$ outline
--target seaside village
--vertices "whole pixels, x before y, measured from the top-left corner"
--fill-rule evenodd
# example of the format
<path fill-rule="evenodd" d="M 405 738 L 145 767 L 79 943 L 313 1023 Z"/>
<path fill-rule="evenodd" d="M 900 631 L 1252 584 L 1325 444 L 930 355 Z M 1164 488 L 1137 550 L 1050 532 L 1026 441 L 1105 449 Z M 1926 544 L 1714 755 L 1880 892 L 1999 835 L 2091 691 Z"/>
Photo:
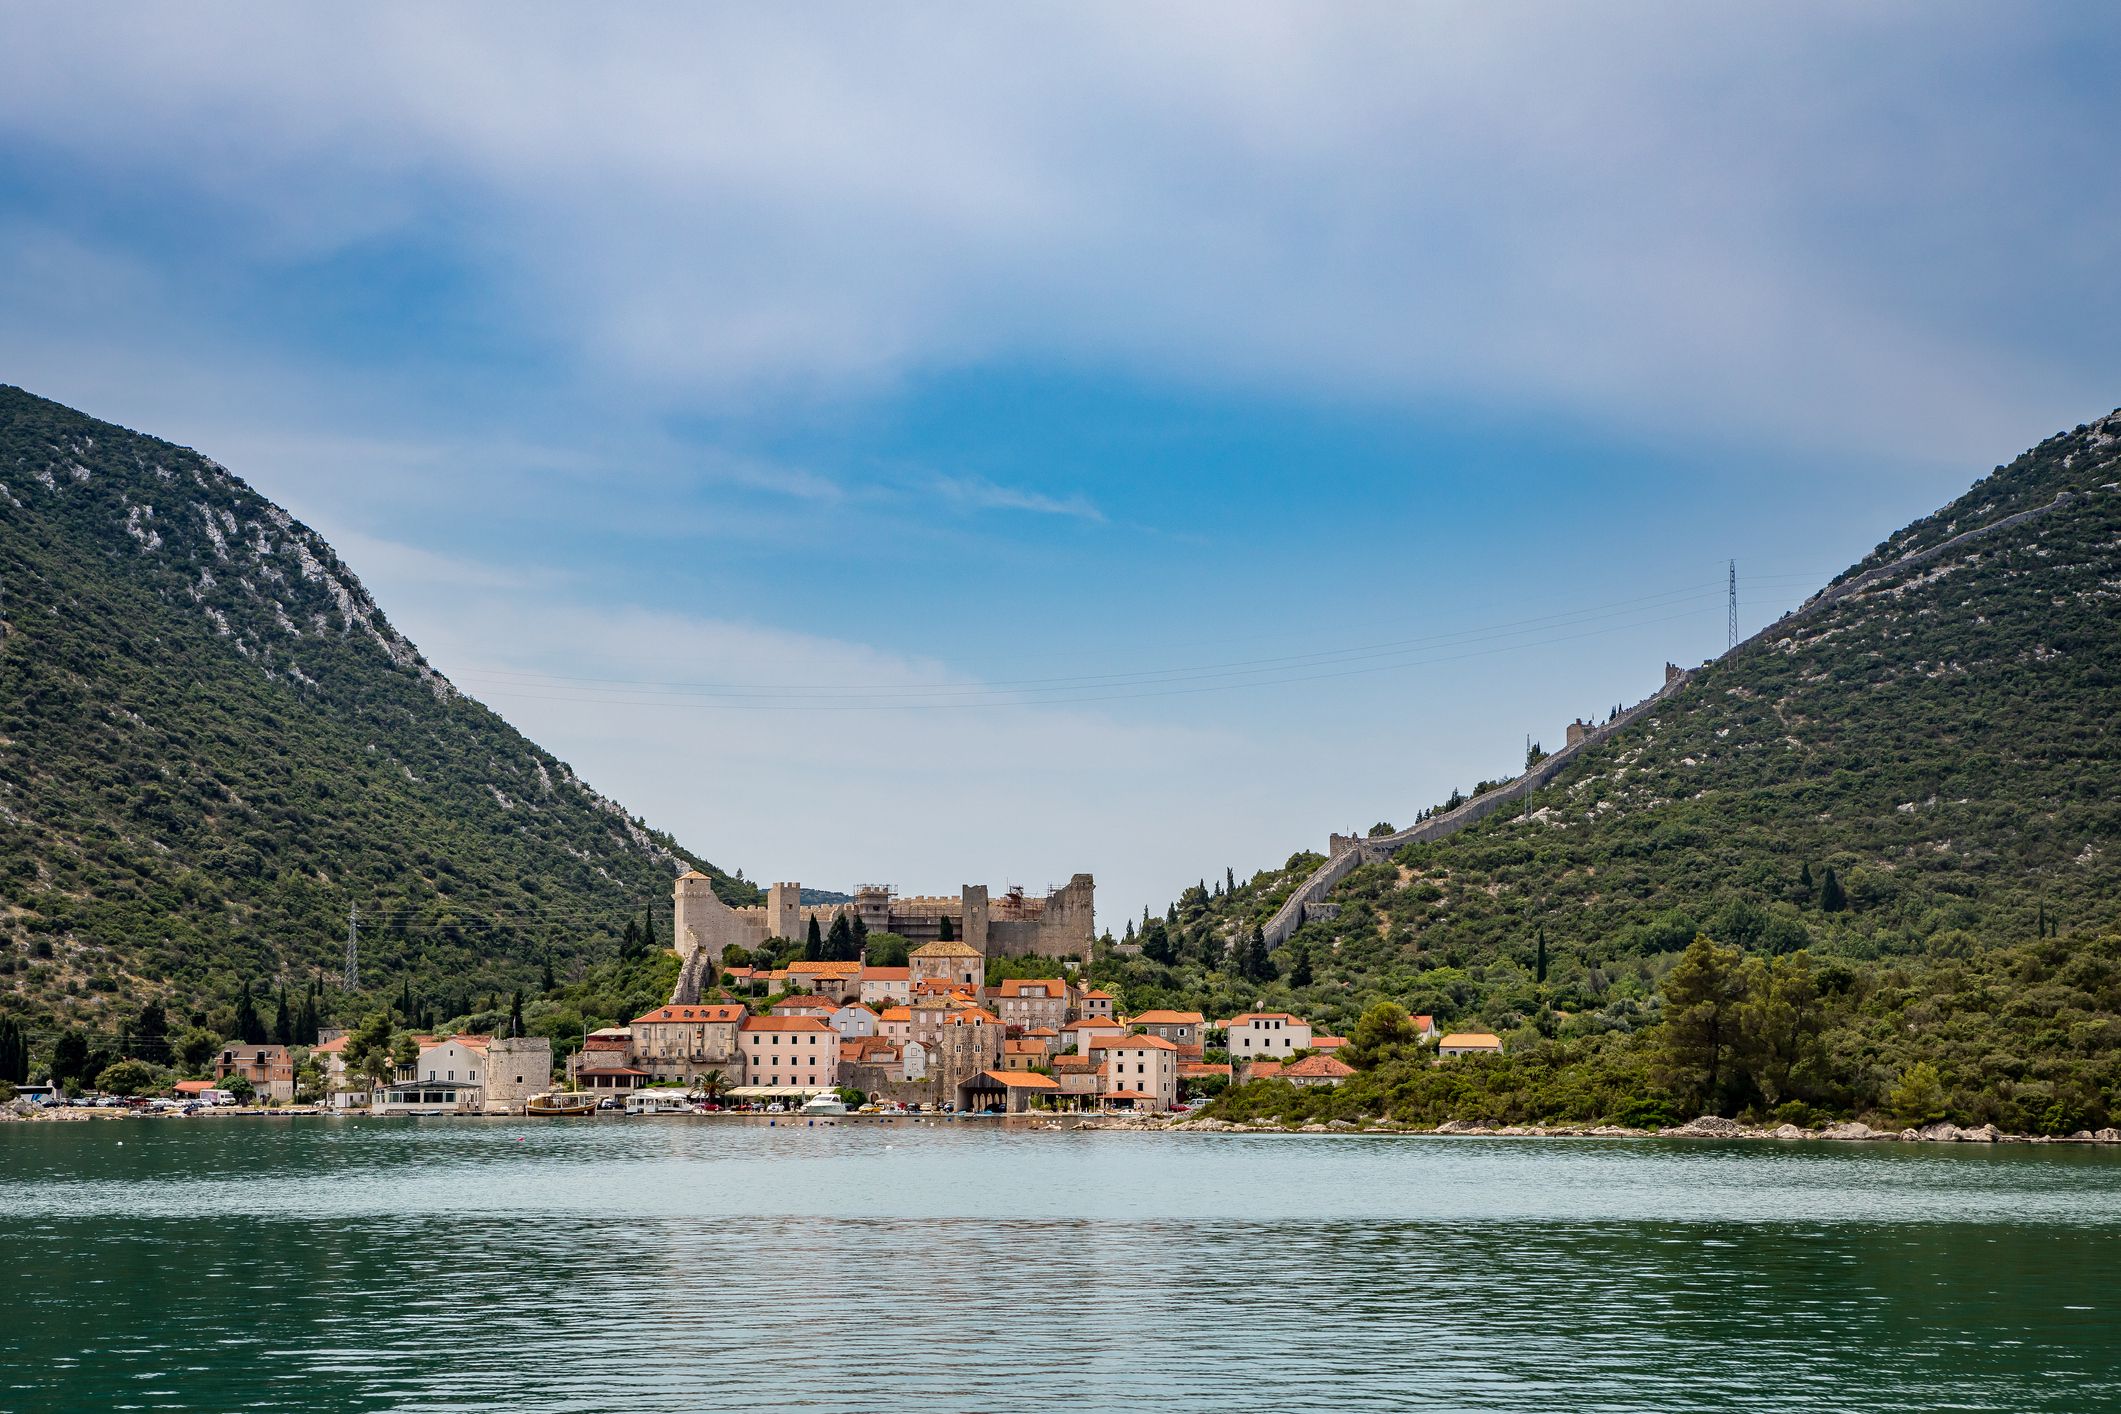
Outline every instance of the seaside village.
<path fill-rule="evenodd" d="M 555 1086 L 550 1040 L 470 1035 L 418 1037 L 417 1060 L 372 1090 L 344 1065 L 345 1035 L 327 1036 L 314 1050 L 334 1109 L 385 1114 L 522 1114 L 558 1091 L 636 1112 L 719 1110 L 801 1111 L 808 1105 L 965 1114 L 1168 1112 L 1224 1084 L 1272 1075 L 1301 1086 L 1331 1086 L 1354 1072 L 1334 1054 L 1345 1043 L 1291 1014 L 1259 1011 L 1216 1020 L 1178 1009 L 1122 1014 L 1113 995 L 1077 980 L 1092 944 L 1093 883 L 1085 873 L 1040 899 L 968 885 L 956 896 L 901 897 L 886 887 L 864 887 L 848 902 L 803 905 L 798 884 L 774 884 L 762 906 L 731 908 L 715 895 L 708 877 L 694 871 L 676 881 L 673 934 L 683 966 L 672 1000 L 622 1025 L 588 1033 Z M 844 920 L 909 940 L 905 965 L 798 960 L 770 970 L 719 963 L 777 938 L 799 939 Z M 287 1047 L 230 1044 L 217 1057 L 214 1081 L 186 1082 L 195 1098 L 240 1076 L 259 1098 L 291 1100 L 295 1076 Z M 1067 976 L 986 981 L 993 957 L 1047 957 Z M 1437 1036 L 1432 1017 L 1412 1019 L 1443 1057 L 1500 1050 L 1494 1035 Z M 1211 1037 L 1227 1060 L 1207 1060 Z"/>

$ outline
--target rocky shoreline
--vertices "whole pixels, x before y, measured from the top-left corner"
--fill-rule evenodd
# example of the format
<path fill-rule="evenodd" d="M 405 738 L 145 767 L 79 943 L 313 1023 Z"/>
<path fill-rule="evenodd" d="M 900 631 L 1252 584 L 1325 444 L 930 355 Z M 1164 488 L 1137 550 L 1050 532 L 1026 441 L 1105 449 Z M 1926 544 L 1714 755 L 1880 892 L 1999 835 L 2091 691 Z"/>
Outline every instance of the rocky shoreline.
<path fill-rule="evenodd" d="M 1704 1116 L 1677 1127 L 1658 1130 L 1609 1125 L 1587 1127 L 1484 1124 L 1452 1120 L 1432 1128 L 1381 1121 L 1364 1124 L 1343 1120 L 1296 1125 L 1234 1122 L 1213 1118 L 1186 1119 L 1163 1126 L 1175 1131 L 1221 1133 L 1330 1133 L 1369 1134 L 1388 1133 L 1449 1137 L 1490 1137 L 1639 1139 L 1646 1138 L 1849 1142 L 1866 1141 L 2056 1145 L 2121 1145 L 2121 1128 L 2082 1130 L 2067 1136 L 2029 1135 L 2001 1132 L 1992 1123 L 1966 1129 L 1946 1121 L 1918 1127 L 1879 1130 L 1859 1121 L 1842 1121 L 1813 1130 L 1787 1123 L 1776 1126 L 1747 1126 L 1722 1117 Z"/>

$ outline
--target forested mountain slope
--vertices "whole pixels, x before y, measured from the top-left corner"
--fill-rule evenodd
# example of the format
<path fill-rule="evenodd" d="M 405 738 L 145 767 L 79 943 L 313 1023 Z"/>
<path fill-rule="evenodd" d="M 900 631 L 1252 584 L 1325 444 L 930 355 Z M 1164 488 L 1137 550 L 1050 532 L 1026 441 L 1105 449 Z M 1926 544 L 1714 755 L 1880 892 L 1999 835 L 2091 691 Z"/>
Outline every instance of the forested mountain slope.
<path fill-rule="evenodd" d="M 446 1014 L 475 992 L 528 984 L 550 957 L 565 975 L 632 911 L 666 907 L 673 873 L 704 864 L 627 813 L 430 668 L 317 534 L 208 458 L 0 385 L 0 1007 L 33 1020 L 109 1018 L 161 993 L 190 1008 L 280 980 L 299 986 L 340 969 L 350 904 L 361 909 L 363 985 L 393 994 L 409 979 Z M 749 884 L 717 874 L 731 900 L 750 900 Z"/>
<path fill-rule="evenodd" d="M 1656 1016 L 1657 979 L 1698 931 L 1765 956 L 1800 950 L 1855 966 L 1973 957 L 2043 936 L 2112 928 L 2121 905 L 2121 413 L 2045 441 L 1942 510 L 1898 532 L 1836 583 L 2073 492 L 2065 503 L 1802 611 L 1696 676 L 1656 710 L 1583 755 L 1522 807 L 1354 870 L 1282 949 L 1248 947 L 1253 931 L 1321 857 L 1299 854 L 1282 870 L 1191 889 L 1141 936 L 1145 954 L 1102 964 L 1131 1004 L 1194 1003 L 1221 1012 L 1265 1003 L 1346 1027 L 1367 1002 L 1384 996 L 1462 1026 L 1567 1034 L 1636 1029 Z"/>

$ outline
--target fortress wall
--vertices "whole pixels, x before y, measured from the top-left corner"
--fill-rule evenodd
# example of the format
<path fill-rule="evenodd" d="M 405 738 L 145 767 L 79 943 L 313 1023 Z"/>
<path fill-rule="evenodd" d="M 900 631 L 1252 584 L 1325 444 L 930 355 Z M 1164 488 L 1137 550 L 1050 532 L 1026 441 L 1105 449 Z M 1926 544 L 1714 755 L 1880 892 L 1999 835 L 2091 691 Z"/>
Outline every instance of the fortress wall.
<path fill-rule="evenodd" d="M 1539 790 L 1584 751 L 1630 725 L 1684 688 L 1698 670 L 1681 670 L 1668 664 L 1663 688 L 1606 725 L 1584 729 L 1580 723 L 1571 727 L 1567 744 L 1519 778 L 1408 829 L 1373 839 L 1335 834 L 1329 837 L 1329 858 L 1293 892 L 1262 929 L 1270 947 L 1278 947 L 1296 930 L 1302 911 L 1322 901 L 1358 865 L 1371 859 L 1388 857 L 1405 844 L 1444 838 Z M 1957 535 L 1927 549 L 1915 552 L 1815 594 L 1794 612 L 1766 626 L 1728 650 L 1715 661 L 1728 660 L 1759 643 L 1781 637 L 1801 619 L 1982 537 L 2041 517 L 2077 499 L 2077 493 L 2063 491 L 2049 504 L 2022 511 Z"/>

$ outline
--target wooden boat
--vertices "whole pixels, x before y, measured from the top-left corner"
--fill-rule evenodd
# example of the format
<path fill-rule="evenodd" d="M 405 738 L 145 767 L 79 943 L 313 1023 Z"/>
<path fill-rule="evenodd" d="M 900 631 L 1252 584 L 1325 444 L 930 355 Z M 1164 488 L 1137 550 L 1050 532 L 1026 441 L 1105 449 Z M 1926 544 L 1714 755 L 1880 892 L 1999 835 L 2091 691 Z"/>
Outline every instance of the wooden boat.
<path fill-rule="evenodd" d="M 526 1114 L 536 1117 L 588 1116 L 595 1112 L 598 1097 L 588 1092 L 549 1092 L 532 1096 L 526 1103 Z"/>

